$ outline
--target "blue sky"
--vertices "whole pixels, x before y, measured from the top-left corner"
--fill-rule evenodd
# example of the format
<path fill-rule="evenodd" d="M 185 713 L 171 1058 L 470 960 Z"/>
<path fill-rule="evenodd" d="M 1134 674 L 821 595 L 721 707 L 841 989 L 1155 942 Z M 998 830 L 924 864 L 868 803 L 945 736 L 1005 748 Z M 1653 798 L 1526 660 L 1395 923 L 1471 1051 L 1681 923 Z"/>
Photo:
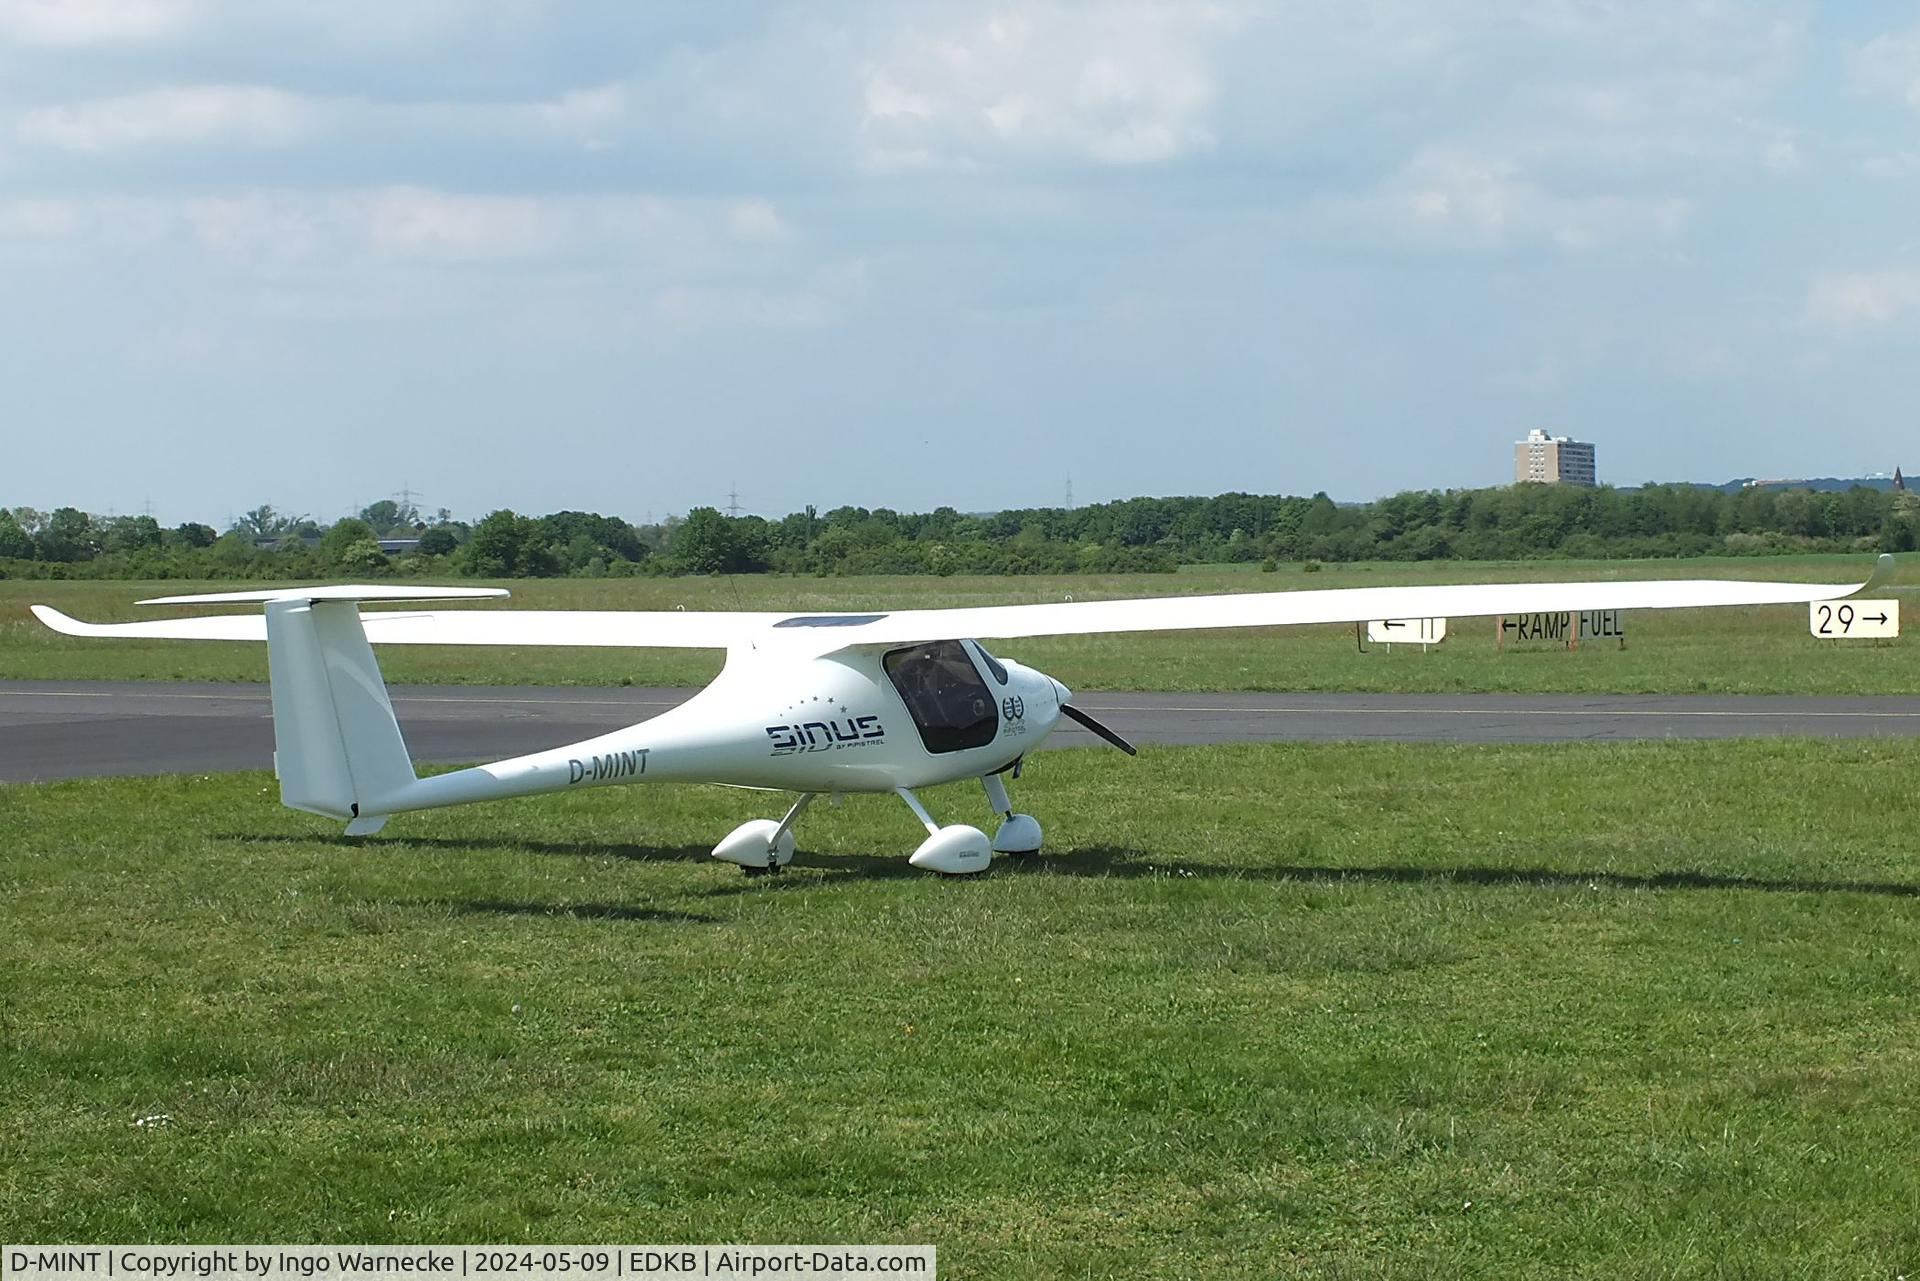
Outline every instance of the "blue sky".
<path fill-rule="evenodd" d="M 1367 498 L 1399 489 L 1504 483 L 1514 440 L 1534 425 L 1596 441 L 1605 481 L 1865 473 L 1909 464 L 1920 410 L 1920 5 L 1349 0 L 1258 4 L 554 4 L 504 0 L 0 0 L 0 502 L 219 520 L 262 502 L 327 518 L 410 485 L 431 508 L 593 509 L 640 519 L 712 503 L 779 515 L 807 504 L 987 509 L 1077 500 L 1238 489 Z"/>

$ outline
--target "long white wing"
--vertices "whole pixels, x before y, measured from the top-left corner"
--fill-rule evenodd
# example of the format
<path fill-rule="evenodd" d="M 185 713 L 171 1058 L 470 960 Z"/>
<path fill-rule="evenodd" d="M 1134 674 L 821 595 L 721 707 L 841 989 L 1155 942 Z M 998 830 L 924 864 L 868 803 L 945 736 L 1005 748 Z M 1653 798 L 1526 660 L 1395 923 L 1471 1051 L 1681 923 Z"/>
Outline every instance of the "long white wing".
<path fill-rule="evenodd" d="M 820 654 L 854 646 L 905 644 L 958 637 L 1004 638 L 1342 623 L 1394 618 L 1457 617 L 1605 609 L 1643 610 L 1804 603 L 1842 598 L 1883 584 L 1894 573 L 1893 557 L 1883 555 L 1867 582 L 1841 585 L 1733 580 L 1658 580 L 1571 583 L 1521 583 L 1338 589 L 842 614 L 791 614 L 774 612 L 458 610 L 378 611 L 363 614 L 368 640 L 378 644 L 712 648 L 726 649 L 756 645 Z M 75 636 L 240 640 L 265 640 L 264 616 L 252 614 L 104 624 L 83 623 L 45 605 L 32 610 L 49 628 Z M 337 599 L 368 599 L 352 587 L 224 594 L 219 599 L 260 601 L 311 596 L 322 590 Z M 441 590 L 465 595 L 485 589 L 384 588 L 381 597 L 433 598 Z M 207 598 L 166 598 L 168 603 L 195 603 Z"/>
<path fill-rule="evenodd" d="M 895 612 L 847 630 L 838 638 L 841 644 L 905 643 L 950 637 L 1002 638 L 1344 623 L 1386 619 L 1489 616 L 1586 610 L 1636 610 L 1808 603 L 1846 597 L 1882 583 L 1893 573 L 1893 557 L 1883 555 L 1867 582 L 1839 585 L 1731 580 L 1672 580 L 1565 583 L 1524 583 L 1364 588 L 1079 602 Z"/>

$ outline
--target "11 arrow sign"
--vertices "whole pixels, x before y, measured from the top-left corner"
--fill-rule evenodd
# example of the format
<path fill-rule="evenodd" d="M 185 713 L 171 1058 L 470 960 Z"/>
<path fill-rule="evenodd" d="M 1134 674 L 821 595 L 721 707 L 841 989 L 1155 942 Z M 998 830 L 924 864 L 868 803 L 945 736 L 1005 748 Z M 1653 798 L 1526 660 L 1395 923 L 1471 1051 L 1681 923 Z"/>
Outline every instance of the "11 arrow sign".
<path fill-rule="evenodd" d="M 1367 625 L 1367 639 L 1374 643 L 1438 644 L 1445 638 L 1447 618 L 1413 618 L 1370 621 Z"/>

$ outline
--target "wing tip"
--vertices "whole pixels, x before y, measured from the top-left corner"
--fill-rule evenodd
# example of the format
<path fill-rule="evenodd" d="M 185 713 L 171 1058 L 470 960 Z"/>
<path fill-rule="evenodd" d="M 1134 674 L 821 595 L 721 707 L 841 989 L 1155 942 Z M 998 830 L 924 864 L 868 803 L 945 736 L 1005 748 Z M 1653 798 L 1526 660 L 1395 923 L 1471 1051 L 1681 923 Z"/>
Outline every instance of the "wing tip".
<path fill-rule="evenodd" d="M 1869 578 L 1850 594 L 1858 594 L 1886 587 L 1896 575 L 1897 565 L 1895 556 L 1891 553 L 1883 552 L 1878 556 Z"/>
<path fill-rule="evenodd" d="M 86 635 L 88 625 L 72 618 L 52 606 L 40 604 L 30 604 L 29 610 L 41 623 L 57 633 L 74 636 Z"/>

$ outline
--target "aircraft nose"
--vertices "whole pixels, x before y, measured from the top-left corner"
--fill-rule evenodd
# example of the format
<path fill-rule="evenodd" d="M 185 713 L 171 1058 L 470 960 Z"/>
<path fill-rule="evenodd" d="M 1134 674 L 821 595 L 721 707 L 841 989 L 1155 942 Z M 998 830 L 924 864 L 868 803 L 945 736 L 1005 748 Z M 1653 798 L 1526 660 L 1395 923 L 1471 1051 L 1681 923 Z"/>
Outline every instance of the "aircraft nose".
<path fill-rule="evenodd" d="M 1055 692 L 1058 704 L 1065 705 L 1071 700 L 1072 692 L 1057 679 L 1049 678 Z"/>

